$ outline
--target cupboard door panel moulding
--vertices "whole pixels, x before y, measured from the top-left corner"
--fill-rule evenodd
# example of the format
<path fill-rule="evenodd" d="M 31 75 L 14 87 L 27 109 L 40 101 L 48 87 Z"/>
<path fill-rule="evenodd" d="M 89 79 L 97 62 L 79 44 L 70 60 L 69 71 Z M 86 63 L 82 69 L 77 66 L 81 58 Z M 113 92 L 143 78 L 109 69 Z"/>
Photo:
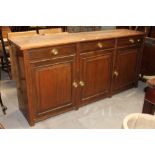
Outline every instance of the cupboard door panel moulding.
<path fill-rule="evenodd" d="M 72 105 L 71 92 L 71 75 L 71 64 L 60 64 L 58 65 L 57 65 L 45 68 L 39 69 L 36 72 L 36 82 L 38 98 L 38 103 L 37 107 L 38 111 L 39 114 L 43 113 L 46 111 L 50 111 L 50 109 L 57 109 L 59 106 L 60 108 L 66 105 Z"/>
<path fill-rule="evenodd" d="M 126 49 L 121 51 L 118 51 L 117 55 L 116 64 L 117 64 L 116 66 L 116 70 L 114 71 L 115 77 L 114 82 L 114 86 L 113 88 L 114 90 L 117 89 L 128 86 L 129 85 L 135 82 L 137 74 L 137 67 L 138 63 L 137 65 L 138 59 L 138 50 L 136 49 L 129 49 L 131 50 Z"/>
<path fill-rule="evenodd" d="M 74 101 L 75 95 L 75 91 L 76 91 L 72 84 L 75 78 L 75 55 L 74 57 L 70 56 L 67 57 L 69 58 L 57 58 L 57 62 L 53 61 L 43 61 L 42 63 L 36 62 L 38 63 L 32 63 L 31 67 L 33 79 L 34 83 L 32 84 L 34 89 L 33 100 L 34 98 L 35 108 L 35 114 L 36 120 L 40 119 L 40 118 L 45 116 L 59 114 L 59 113 L 70 109 L 74 109 L 76 105 L 75 104 L 75 99 Z"/>
<path fill-rule="evenodd" d="M 81 57 L 80 66 L 81 64 L 80 73 L 80 82 L 82 82 L 85 84 L 81 86 L 81 102 L 80 104 L 88 103 L 96 100 L 99 99 L 103 98 L 108 95 L 110 87 L 110 83 L 111 67 L 112 54 L 110 53 L 102 55 L 103 54 L 90 56 L 82 58 Z"/>

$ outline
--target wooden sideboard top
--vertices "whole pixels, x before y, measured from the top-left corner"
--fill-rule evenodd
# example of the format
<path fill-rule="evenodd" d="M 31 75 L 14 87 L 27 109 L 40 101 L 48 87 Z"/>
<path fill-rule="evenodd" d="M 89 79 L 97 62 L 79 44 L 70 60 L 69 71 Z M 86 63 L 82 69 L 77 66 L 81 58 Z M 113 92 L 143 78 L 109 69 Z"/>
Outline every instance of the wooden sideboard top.
<path fill-rule="evenodd" d="M 30 36 L 23 36 L 9 37 L 9 40 L 14 44 L 20 48 L 21 50 L 25 50 L 35 48 L 43 47 L 48 46 L 52 46 L 66 44 L 71 43 L 88 41 L 95 40 L 104 39 L 108 39 L 124 37 L 128 37 L 138 35 L 144 35 L 144 33 L 142 32 L 130 30 L 124 29 L 117 29 L 115 30 L 111 30 L 95 31 L 89 32 L 71 33 L 64 34 L 59 33 L 55 34 L 49 34 L 43 35 L 37 34 Z"/>

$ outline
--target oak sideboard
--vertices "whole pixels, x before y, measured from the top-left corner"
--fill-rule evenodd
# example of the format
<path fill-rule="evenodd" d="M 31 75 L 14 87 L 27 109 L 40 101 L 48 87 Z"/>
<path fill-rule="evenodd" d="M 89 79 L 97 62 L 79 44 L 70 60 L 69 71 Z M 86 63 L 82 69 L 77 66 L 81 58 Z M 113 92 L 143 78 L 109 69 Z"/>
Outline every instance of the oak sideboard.
<path fill-rule="evenodd" d="M 138 77 L 140 69 L 141 60 L 144 40 L 144 33 L 131 30 L 120 29 L 118 30 L 112 30 L 88 32 L 61 34 L 34 35 L 9 37 L 12 58 L 15 62 L 14 66 L 17 70 L 16 76 L 17 86 L 17 92 L 19 104 L 19 108 L 26 118 L 31 126 L 37 122 L 52 116 L 60 114 L 70 110 L 77 109 L 82 106 L 104 98 L 109 97 L 124 90 L 138 86 Z"/>

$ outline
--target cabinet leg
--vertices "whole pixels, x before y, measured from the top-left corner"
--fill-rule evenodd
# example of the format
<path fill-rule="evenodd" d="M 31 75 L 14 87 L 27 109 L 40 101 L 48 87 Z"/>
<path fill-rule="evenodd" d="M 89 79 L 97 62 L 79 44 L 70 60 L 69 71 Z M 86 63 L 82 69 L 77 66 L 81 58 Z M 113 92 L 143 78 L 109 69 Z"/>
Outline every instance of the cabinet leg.
<path fill-rule="evenodd" d="M 30 120 L 28 122 L 31 127 L 35 125 L 35 122 Z"/>
<path fill-rule="evenodd" d="M 0 96 L 0 104 L 2 108 L 2 110 L 5 116 L 7 108 L 5 105 L 4 106 L 1 98 L 1 93 Z"/>
<path fill-rule="evenodd" d="M 106 97 L 111 98 L 112 98 L 112 93 L 109 93 L 111 94 L 107 94 L 109 95 Z"/>
<path fill-rule="evenodd" d="M 73 109 L 78 110 L 79 108 L 79 106 L 75 106 L 75 108 Z"/>
<path fill-rule="evenodd" d="M 145 100 L 144 99 L 144 103 L 142 113 L 145 113 L 153 115 L 154 113 L 154 105 L 149 102 Z"/>
<path fill-rule="evenodd" d="M 135 82 L 134 85 L 135 88 L 139 87 L 138 86 L 138 82 Z"/>

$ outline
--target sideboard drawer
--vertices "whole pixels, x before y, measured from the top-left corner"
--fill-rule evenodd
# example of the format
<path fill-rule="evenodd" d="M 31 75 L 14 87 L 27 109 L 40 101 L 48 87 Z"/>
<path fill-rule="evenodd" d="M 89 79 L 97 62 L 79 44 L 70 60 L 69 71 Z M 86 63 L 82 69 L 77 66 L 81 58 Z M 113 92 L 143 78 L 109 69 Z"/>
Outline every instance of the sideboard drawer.
<path fill-rule="evenodd" d="M 64 46 L 58 46 L 43 48 L 41 48 L 29 50 L 29 58 L 32 60 L 40 59 L 49 58 L 55 58 L 59 57 L 72 55 L 76 53 L 76 46 L 74 45 L 66 45 Z"/>
<path fill-rule="evenodd" d="M 131 36 L 133 37 L 119 38 L 118 41 L 117 46 L 120 47 L 121 46 L 125 46 L 136 45 L 140 45 L 141 44 L 143 40 L 142 36 Z"/>
<path fill-rule="evenodd" d="M 111 39 L 109 40 L 102 40 L 94 41 L 84 42 L 80 43 L 80 52 L 84 53 L 85 52 L 98 50 L 107 49 L 114 48 L 115 44 L 115 39 Z"/>

